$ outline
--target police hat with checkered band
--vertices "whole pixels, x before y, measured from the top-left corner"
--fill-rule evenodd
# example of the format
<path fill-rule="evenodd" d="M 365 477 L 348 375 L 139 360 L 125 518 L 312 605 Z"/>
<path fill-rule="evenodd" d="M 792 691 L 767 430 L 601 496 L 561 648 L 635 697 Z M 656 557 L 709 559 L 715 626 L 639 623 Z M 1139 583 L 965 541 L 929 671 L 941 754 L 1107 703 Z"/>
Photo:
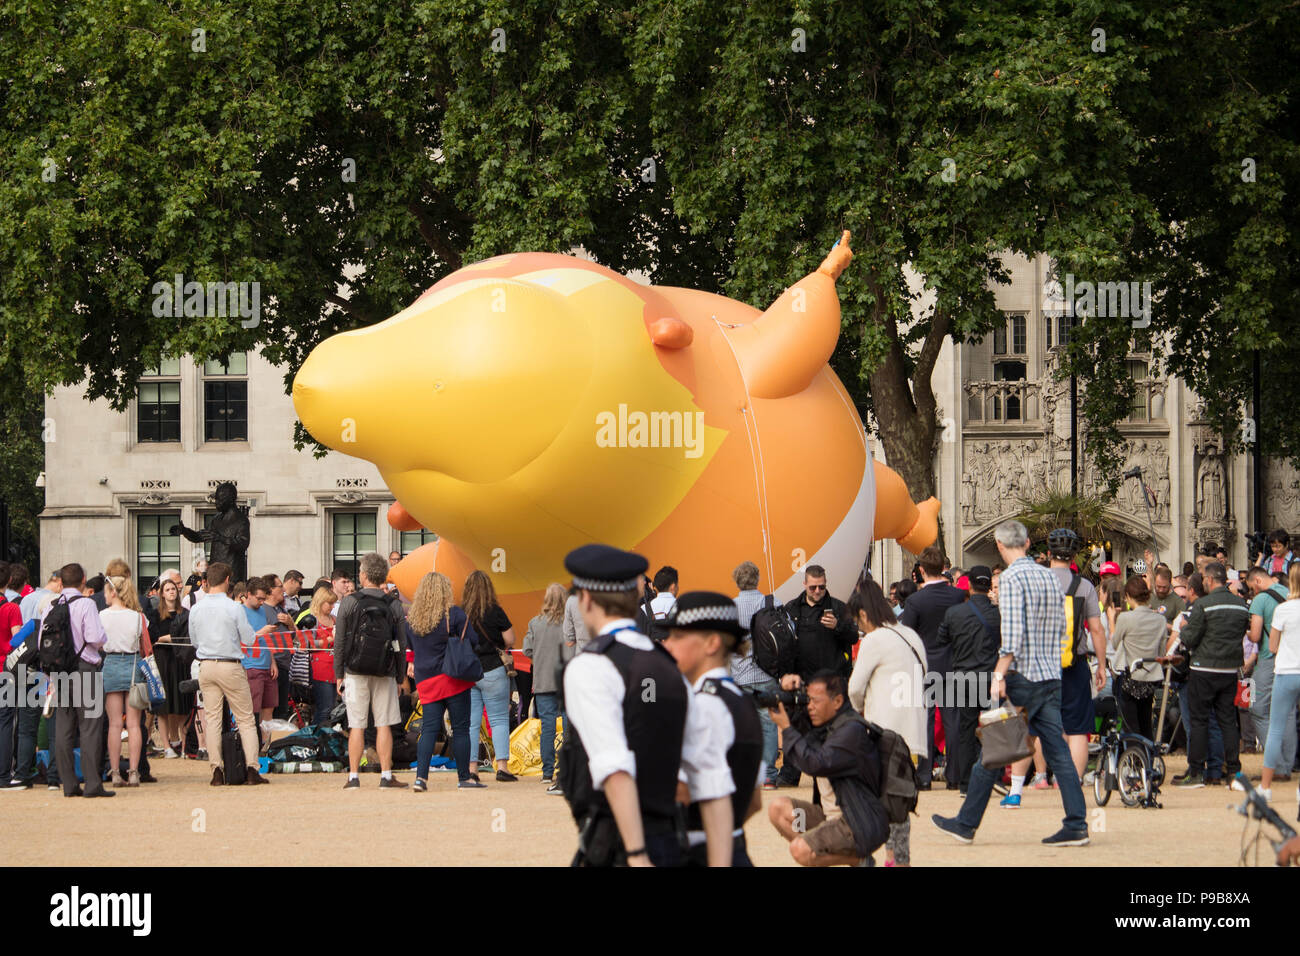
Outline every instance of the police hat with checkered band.
<path fill-rule="evenodd" d="M 571 551 L 565 558 L 565 568 L 572 574 L 574 588 L 603 592 L 623 592 L 639 590 L 641 577 L 648 570 L 648 560 L 640 555 L 601 544 L 589 544 Z"/>
<path fill-rule="evenodd" d="M 667 616 L 664 625 L 671 629 L 727 633 L 742 639 L 747 632 L 739 623 L 739 613 L 735 602 L 725 594 L 707 591 L 691 591 L 678 595 L 674 609 Z"/>

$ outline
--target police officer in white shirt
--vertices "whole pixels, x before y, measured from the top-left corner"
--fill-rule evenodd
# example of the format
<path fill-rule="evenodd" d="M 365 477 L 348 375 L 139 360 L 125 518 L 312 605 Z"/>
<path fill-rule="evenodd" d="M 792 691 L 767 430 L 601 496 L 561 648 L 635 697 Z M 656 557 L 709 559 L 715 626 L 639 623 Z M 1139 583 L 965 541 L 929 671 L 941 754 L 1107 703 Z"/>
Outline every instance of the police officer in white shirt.
<path fill-rule="evenodd" d="M 721 749 L 726 756 L 731 794 L 729 805 L 691 803 L 688 812 L 688 864 L 750 866 L 745 841 L 743 822 L 761 807 L 760 782 L 764 776 L 762 727 L 753 703 L 730 677 L 729 664 L 733 654 L 744 653 L 746 631 L 740 625 L 738 608 L 732 599 L 721 593 L 698 591 L 680 595 L 665 622 L 669 630 L 664 644 L 693 688 L 693 702 L 703 712 L 711 749 Z M 714 828 L 731 833 L 732 839 L 715 853 L 715 846 L 707 840 L 711 814 L 715 814 Z"/>
<path fill-rule="evenodd" d="M 559 761 L 562 788 L 579 828 L 579 849 L 572 865 L 680 866 L 685 835 L 677 825 L 679 772 L 691 799 L 697 801 L 719 860 L 731 857 L 731 830 L 719 807 L 729 811 L 732 786 L 724 749 L 712 737 L 705 717 L 670 653 L 636 630 L 633 622 L 647 561 L 641 556 L 604 545 L 588 545 L 571 552 L 564 561 L 579 599 L 579 607 L 592 641 L 566 665 L 563 681 L 566 710 L 566 731 Z"/>

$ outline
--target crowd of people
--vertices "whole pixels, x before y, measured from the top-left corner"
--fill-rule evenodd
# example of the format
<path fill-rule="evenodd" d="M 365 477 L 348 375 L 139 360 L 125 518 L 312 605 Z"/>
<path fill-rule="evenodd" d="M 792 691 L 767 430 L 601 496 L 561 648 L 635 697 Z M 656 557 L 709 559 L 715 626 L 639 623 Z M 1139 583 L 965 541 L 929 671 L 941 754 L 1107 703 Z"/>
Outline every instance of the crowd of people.
<path fill-rule="evenodd" d="M 0 565 L 0 650 L 11 663 L 23 644 L 65 623 L 77 656 L 72 668 L 99 680 L 100 702 L 53 699 L 44 707 L 22 692 L 0 696 L 0 777 L 11 792 L 42 784 L 67 796 L 104 797 L 154 781 L 149 757 L 208 759 L 214 785 L 267 783 L 257 768 L 272 720 L 297 712 L 322 725 L 346 717 L 348 769 L 344 789 L 359 789 L 363 761 L 378 762 L 380 789 L 408 788 L 393 772 L 393 730 L 404 724 L 402 696 L 417 699 L 423 714 L 412 791 L 424 793 L 438 743 L 453 756 L 459 789 L 483 789 L 482 760 L 490 783 L 515 783 L 508 761 L 510 730 L 533 711 L 540 720 L 542 777 L 548 792 L 567 798 L 579 829 L 578 864 L 747 865 L 744 821 L 764 806 L 759 792 L 813 782 L 812 801 L 773 795 L 766 815 L 800 865 L 868 865 L 882 845 L 888 866 L 910 865 L 910 824 L 886 809 L 889 738 L 903 741 L 920 791 L 941 783 L 964 798 L 956 817 L 932 816 L 933 825 L 964 844 L 972 842 L 995 790 L 1004 809 L 1019 808 L 1025 789 L 1059 789 L 1065 817 L 1046 845 L 1088 844 L 1084 793 L 1099 698 L 1111 697 L 1126 729 L 1186 749 L 1188 766 L 1174 786 L 1192 789 L 1235 781 L 1243 749 L 1263 751 L 1262 795 L 1295 772 L 1300 672 L 1300 568 L 1284 531 L 1269 536 L 1269 549 L 1246 571 L 1231 568 L 1212 545 L 1176 572 L 1147 554 L 1124 573 L 1116 563 L 1079 569 L 1080 538 L 1066 528 L 1051 532 L 1036 555 L 1023 524 L 1009 520 L 994 531 L 1001 562 L 957 570 L 935 546 L 920 554 L 912 577 L 882 589 L 867 572 L 834 598 L 824 567 L 807 565 L 800 594 L 781 604 L 759 590 L 759 567 L 747 560 L 734 569 L 735 595 L 681 590 L 678 570 L 666 565 L 653 574 L 641 556 L 594 544 L 568 555 L 572 586 L 552 583 L 520 638 L 485 572 L 471 572 L 458 598 L 448 577 L 431 571 L 406 604 L 387 578 L 400 555 L 363 555 L 355 578 L 341 569 L 309 586 L 299 570 L 235 581 L 229 565 L 199 563 L 187 581 L 172 568 L 140 592 L 122 559 L 88 580 L 80 564 L 67 564 L 35 589 L 22 565 Z M 980 713 L 1004 697 L 1024 711 L 1034 741 L 1034 754 L 1006 768 L 984 767 L 976 731 Z M 763 669 L 748 638 L 761 612 L 765 634 L 776 611 L 789 627 L 790 657 L 782 666 Z M 243 754 L 243 781 L 229 780 L 220 740 L 234 725 Z M 137 692 L 145 660 L 155 663 L 166 702 L 149 704 Z M 41 685 L 37 666 L 18 666 L 0 676 L 18 692 Z M 272 633 L 297 630 L 314 636 L 296 649 L 262 640 Z M 1173 668 L 1166 707 L 1159 708 L 1168 665 Z M 41 736 L 49 740 L 49 762 L 36 760 Z M 498 744 L 491 759 L 481 755 L 481 737 Z"/>
<path fill-rule="evenodd" d="M 157 782 L 149 758 L 193 758 L 210 762 L 213 786 L 231 783 L 265 784 L 257 759 L 269 751 L 271 720 L 292 717 L 322 725 L 346 722 L 348 735 L 347 790 L 360 787 L 360 766 L 370 755 L 380 767 L 380 788 L 407 788 L 392 772 L 392 740 L 409 715 L 399 703 L 402 689 L 414 691 L 430 712 L 417 746 L 426 754 L 414 788 L 422 792 L 444 712 L 452 716 L 455 749 L 468 751 L 457 763 L 462 787 L 483 787 L 477 774 L 478 728 L 470 729 L 471 703 L 499 742 L 527 711 L 532 691 L 523 671 L 517 675 L 510 649 L 517 639 L 486 574 L 472 574 L 457 605 L 447 578 L 430 574 L 408 608 L 388 580 L 388 571 L 402 556 L 365 555 L 355 578 L 341 568 L 307 588 L 298 570 L 231 581 L 231 566 L 199 560 L 187 581 L 178 569 L 167 569 L 140 594 L 126 562 L 118 558 L 91 578 L 76 562 L 54 570 L 40 589 L 29 585 L 25 566 L 0 564 L 0 579 L 10 584 L 0 602 L 0 679 L 9 689 L 0 699 L 0 789 L 18 791 L 42 785 L 70 796 L 112 797 L 121 789 Z M 524 652 L 551 667 L 570 658 L 575 645 L 561 631 L 566 592 L 557 584 L 525 637 Z M 56 607 L 64 617 L 77 671 L 93 677 L 83 688 L 49 681 L 33 651 L 44 631 L 58 628 L 49 615 Z M 483 670 L 480 678 L 445 696 L 423 680 L 436 674 L 449 627 L 472 646 Z M 227 781 L 220 738 L 232 725 L 239 736 L 245 767 L 241 781 Z M 552 730 L 551 764 L 558 695 L 553 680 L 538 687 L 537 709 Z M 386 627 L 378 667 L 352 653 L 370 648 L 378 620 Z M 311 635 L 297 646 L 273 645 L 264 638 L 283 631 Z M 149 665 L 155 666 L 162 699 L 150 702 L 144 693 Z M 497 757 L 496 781 L 512 782 L 504 745 Z M 525 694 L 521 708 L 512 707 L 511 687 Z"/>

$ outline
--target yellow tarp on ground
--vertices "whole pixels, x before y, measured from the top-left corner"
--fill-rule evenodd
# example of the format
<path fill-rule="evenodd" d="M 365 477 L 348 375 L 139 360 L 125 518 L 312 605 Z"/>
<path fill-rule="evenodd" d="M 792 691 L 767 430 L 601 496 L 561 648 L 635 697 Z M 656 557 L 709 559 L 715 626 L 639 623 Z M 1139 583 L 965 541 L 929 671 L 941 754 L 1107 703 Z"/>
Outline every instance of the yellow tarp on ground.
<path fill-rule="evenodd" d="M 542 769 L 540 748 L 541 732 L 541 721 L 537 718 L 531 718 L 518 725 L 510 735 L 510 754 L 508 766 L 509 772 L 517 776 L 540 776 Z M 555 746 L 557 755 L 562 741 L 562 718 L 557 718 Z"/>

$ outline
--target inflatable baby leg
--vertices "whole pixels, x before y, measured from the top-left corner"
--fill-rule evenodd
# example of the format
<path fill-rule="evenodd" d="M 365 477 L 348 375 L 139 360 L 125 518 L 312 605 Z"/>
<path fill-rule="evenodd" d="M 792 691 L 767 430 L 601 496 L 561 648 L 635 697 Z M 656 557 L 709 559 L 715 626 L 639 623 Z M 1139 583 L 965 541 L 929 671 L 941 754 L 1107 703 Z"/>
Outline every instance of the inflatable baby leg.
<path fill-rule="evenodd" d="M 920 505 L 914 504 L 905 483 L 899 475 L 881 462 L 874 461 L 876 489 L 876 511 L 874 534 L 875 539 L 894 538 L 908 552 L 915 554 L 937 541 L 940 501 L 932 496 Z"/>

